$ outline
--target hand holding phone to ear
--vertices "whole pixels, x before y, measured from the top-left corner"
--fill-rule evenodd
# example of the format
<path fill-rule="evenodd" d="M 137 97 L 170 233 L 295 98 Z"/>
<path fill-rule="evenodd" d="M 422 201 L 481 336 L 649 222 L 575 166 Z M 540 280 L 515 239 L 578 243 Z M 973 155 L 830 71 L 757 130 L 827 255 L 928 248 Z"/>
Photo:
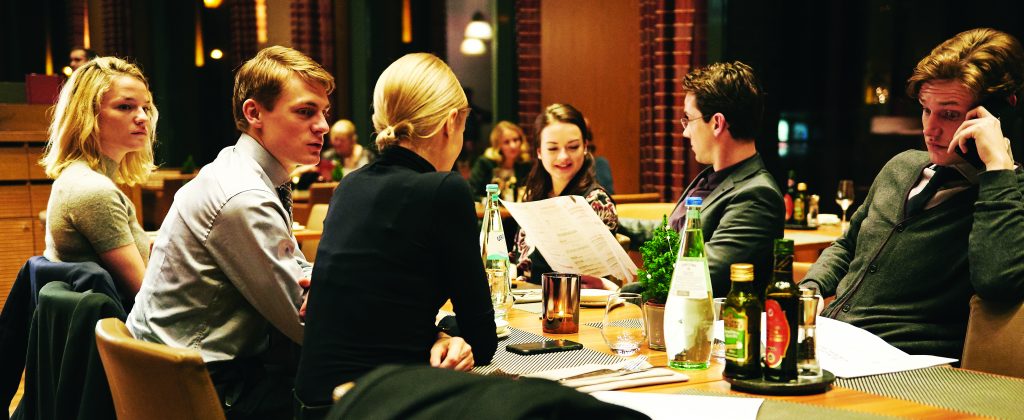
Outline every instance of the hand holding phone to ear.
<path fill-rule="evenodd" d="M 1013 159 L 1009 149 L 1009 142 L 1003 135 L 999 119 L 991 113 L 982 105 L 967 112 L 966 119 L 956 131 L 948 147 L 948 152 L 955 152 L 958 148 L 961 153 L 970 155 L 974 149 L 983 166 L 978 169 L 990 170 L 1013 169 L 1014 165 Z M 969 160 L 966 156 L 964 160 Z"/>

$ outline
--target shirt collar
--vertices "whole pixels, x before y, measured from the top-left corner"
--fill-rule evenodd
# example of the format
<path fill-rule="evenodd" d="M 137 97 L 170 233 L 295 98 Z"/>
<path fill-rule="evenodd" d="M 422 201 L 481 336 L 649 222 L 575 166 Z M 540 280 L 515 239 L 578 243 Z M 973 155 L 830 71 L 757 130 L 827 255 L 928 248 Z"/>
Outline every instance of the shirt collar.
<path fill-rule="evenodd" d="M 720 170 L 716 171 L 713 168 L 707 175 L 707 184 L 716 186 L 719 185 L 730 175 L 740 167 L 758 156 L 756 152 L 755 154 L 741 161 Z"/>
<path fill-rule="evenodd" d="M 979 169 L 968 163 L 962 162 L 963 163 L 958 163 L 948 166 L 956 170 L 968 180 L 972 184 L 979 184 L 979 179 L 978 175 L 984 170 Z"/>
<path fill-rule="evenodd" d="M 285 169 L 275 157 L 271 154 L 255 139 L 247 134 L 243 133 L 236 144 L 236 149 L 244 155 L 252 158 L 258 163 L 270 180 L 274 187 L 280 186 L 289 180 L 289 171 Z"/>

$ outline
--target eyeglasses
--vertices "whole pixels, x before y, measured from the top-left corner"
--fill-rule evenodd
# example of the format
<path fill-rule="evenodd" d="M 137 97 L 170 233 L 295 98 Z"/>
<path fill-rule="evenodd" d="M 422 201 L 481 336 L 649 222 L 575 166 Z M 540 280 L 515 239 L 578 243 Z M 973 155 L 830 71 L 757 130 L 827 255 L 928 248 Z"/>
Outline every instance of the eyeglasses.
<path fill-rule="evenodd" d="M 710 119 L 709 116 L 700 116 L 689 118 L 684 115 L 679 121 L 683 129 L 685 130 L 688 124 L 693 121 L 698 119 L 703 120 L 706 122 Z"/>

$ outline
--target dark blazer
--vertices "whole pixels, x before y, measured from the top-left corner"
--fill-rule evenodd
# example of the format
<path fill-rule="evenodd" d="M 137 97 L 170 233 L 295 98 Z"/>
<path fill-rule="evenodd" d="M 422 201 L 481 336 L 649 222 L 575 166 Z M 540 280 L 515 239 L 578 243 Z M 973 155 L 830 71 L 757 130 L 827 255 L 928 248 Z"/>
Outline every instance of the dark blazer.
<path fill-rule="evenodd" d="M 109 273 L 97 264 L 93 262 L 67 263 L 63 262 L 52 262 L 41 256 L 36 256 L 29 259 L 22 268 L 13 284 L 0 316 L 0 405 L 5 407 L 9 405 L 18 388 L 25 365 L 30 326 L 39 298 L 40 290 L 47 284 L 54 281 L 69 283 L 74 291 L 82 292 L 90 291 L 110 296 L 123 313 L 130 310 L 133 299 L 124 299 L 117 290 Z M 5 410 L 0 419 L 8 417 Z"/>
<path fill-rule="evenodd" d="M 105 294 L 92 292 L 84 293 L 73 291 L 70 284 L 59 281 L 49 283 L 40 290 L 38 308 L 33 316 L 29 337 L 29 349 L 26 363 L 24 395 L 14 416 L 15 419 L 116 419 L 112 397 L 96 345 L 95 326 L 99 319 L 111 317 L 125 320 L 127 315 L 121 305 Z"/>
<path fill-rule="evenodd" d="M 771 277 L 773 262 L 773 240 L 783 237 L 785 208 L 781 192 L 772 176 L 765 168 L 760 156 L 756 155 L 741 164 L 714 190 L 702 201 L 701 220 L 714 297 L 724 297 L 731 287 L 730 265 L 736 263 L 753 263 L 755 270 L 755 290 L 763 291 Z M 689 185 L 676 204 L 677 209 L 700 178 L 713 169 L 707 168 Z"/>

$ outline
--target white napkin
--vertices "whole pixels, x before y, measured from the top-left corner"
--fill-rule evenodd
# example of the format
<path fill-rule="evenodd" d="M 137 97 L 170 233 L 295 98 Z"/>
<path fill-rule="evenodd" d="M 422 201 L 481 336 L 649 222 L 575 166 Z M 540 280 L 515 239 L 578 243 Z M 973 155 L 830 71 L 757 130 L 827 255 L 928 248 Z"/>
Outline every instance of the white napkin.
<path fill-rule="evenodd" d="M 516 304 L 524 303 L 541 302 L 541 289 L 529 289 L 522 291 L 513 291 L 512 293 Z"/>
<path fill-rule="evenodd" d="M 591 364 L 574 367 L 564 368 L 538 372 L 524 376 L 551 380 L 556 381 L 600 370 L 616 370 L 628 366 L 636 366 L 639 371 L 618 376 L 595 376 L 569 380 L 561 383 L 563 385 L 575 388 L 582 392 L 590 392 L 611 390 L 678 382 L 688 381 L 688 376 L 665 368 L 655 368 L 647 362 L 639 364 L 634 360 L 625 360 L 611 365 L 597 364 Z"/>
<path fill-rule="evenodd" d="M 597 378 L 588 380 L 584 379 L 579 381 L 587 381 L 588 385 L 569 384 L 577 381 L 566 381 L 563 385 L 575 387 L 579 392 L 589 393 L 599 391 L 605 391 L 663 384 L 688 381 L 689 377 L 687 375 L 673 371 L 667 368 L 655 368 L 647 371 L 615 377 Z"/>

